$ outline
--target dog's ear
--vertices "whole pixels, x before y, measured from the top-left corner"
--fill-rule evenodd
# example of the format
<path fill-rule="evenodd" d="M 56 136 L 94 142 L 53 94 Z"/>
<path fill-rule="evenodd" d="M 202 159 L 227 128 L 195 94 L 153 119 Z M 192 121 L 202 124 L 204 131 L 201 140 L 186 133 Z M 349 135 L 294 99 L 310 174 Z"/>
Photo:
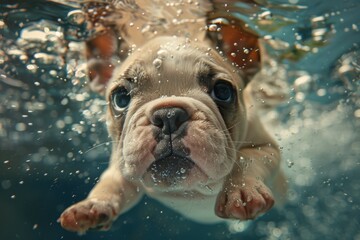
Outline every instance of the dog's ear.
<path fill-rule="evenodd" d="M 86 54 L 88 70 L 88 74 L 90 83 L 89 85 L 91 90 L 100 94 L 104 96 L 106 87 L 112 75 L 114 68 L 114 57 L 116 60 L 117 48 L 118 43 L 115 34 L 110 30 L 108 30 L 102 34 L 97 36 L 86 42 Z"/>
<path fill-rule="evenodd" d="M 118 52 L 118 40 L 113 29 L 108 27 L 104 22 L 105 17 L 109 15 L 109 12 L 106 4 L 96 3 L 89 2 L 83 5 L 83 9 L 86 14 L 89 30 L 97 34 L 85 42 L 88 77 L 90 82 L 89 85 L 90 89 L 104 96 L 106 87 L 112 75 L 114 68 L 114 61 Z"/>
<path fill-rule="evenodd" d="M 261 54 L 260 50 L 259 41 L 259 37 L 253 33 L 244 30 L 238 25 L 224 25 L 221 29 L 220 33 L 222 34 L 223 47 L 226 53 L 228 58 L 233 62 L 245 73 L 247 81 L 246 85 L 260 69 Z"/>
<path fill-rule="evenodd" d="M 261 56 L 261 52 L 259 42 L 259 37 L 256 33 L 245 30 L 240 26 L 245 25 L 237 20 L 233 19 L 231 22 L 234 24 L 225 24 L 221 25 L 220 31 L 218 31 L 214 34 L 215 33 L 209 33 L 208 36 L 217 46 L 220 46 L 221 50 L 225 53 L 227 58 L 231 61 L 244 72 L 245 76 L 245 84 L 247 84 L 260 69 Z"/>

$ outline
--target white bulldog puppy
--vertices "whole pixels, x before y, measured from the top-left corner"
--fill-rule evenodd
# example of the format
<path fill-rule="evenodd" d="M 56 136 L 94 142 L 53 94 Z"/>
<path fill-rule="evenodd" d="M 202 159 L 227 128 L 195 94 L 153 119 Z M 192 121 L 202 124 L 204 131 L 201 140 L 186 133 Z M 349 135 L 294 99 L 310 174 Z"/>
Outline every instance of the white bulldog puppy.
<path fill-rule="evenodd" d="M 67 208 L 58 219 L 65 229 L 82 233 L 93 228 L 107 230 L 118 216 L 136 205 L 145 193 L 188 218 L 202 223 L 212 223 L 228 219 L 249 220 L 265 213 L 274 205 L 275 196 L 283 197 L 286 187 L 285 180 L 280 168 L 280 154 L 278 146 L 265 130 L 258 117 L 250 95 L 251 83 L 245 86 L 245 75 L 225 58 L 221 56 L 206 43 L 193 41 L 178 37 L 158 37 L 141 46 L 115 70 L 106 89 L 106 98 L 108 102 L 107 119 L 107 126 L 113 142 L 110 164 L 86 199 Z"/>

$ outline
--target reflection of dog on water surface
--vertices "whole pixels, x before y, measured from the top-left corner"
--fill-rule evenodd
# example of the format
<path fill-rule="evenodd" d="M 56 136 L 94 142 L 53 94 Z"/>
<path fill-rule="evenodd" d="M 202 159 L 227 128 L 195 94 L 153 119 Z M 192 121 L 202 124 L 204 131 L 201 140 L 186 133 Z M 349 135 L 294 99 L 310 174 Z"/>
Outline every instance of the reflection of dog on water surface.
<path fill-rule="evenodd" d="M 207 223 L 218 222 L 222 219 L 237 219 L 242 220 L 253 219 L 266 212 L 273 206 L 275 197 L 282 197 L 285 190 L 285 180 L 279 167 L 280 157 L 278 146 L 266 132 L 256 114 L 255 107 L 250 95 L 251 89 L 246 68 L 241 67 L 241 54 L 231 59 L 234 64 L 216 51 L 209 40 L 203 41 L 175 36 L 158 36 L 132 50 L 132 54 L 128 57 L 112 73 L 112 69 L 101 64 L 90 69 L 90 77 L 98 90 L 104 90 L 108 103 L 107 124 L 113 143 L 110 165 L 86 199 L 71 206 L 62 213 L 59 220 L 62 226 L 68 230 L 82 232 L 92 228 L 108 229 L 116 218 L 136 204 L 144 193 L 151 196 L 185 216 L 196 221 Z M 89 42 L 89 59 L 96 53 L 105 60 L 115 51 L 112 44 L 113 32 L 109 32 Z M 232 50 L 236 39 L 248 40 L 256 48 L 255 38 L 231 26 L 222 28 L 222 43 Z M 251 59 L 256 63 L 259 59 L 258 55 L 253 55 Z"/>

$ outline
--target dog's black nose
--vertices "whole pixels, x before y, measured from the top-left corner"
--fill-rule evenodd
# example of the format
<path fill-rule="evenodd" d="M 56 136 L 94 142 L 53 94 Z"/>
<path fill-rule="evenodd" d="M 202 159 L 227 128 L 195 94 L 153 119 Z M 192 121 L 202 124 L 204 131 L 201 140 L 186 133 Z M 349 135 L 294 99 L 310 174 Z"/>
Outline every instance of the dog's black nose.
<path fill-rule="evenodd" d="M 169 135 L 173 133 L 181 127 L 189 118 L 189 114 L 184 109 L 176 107 L 171 107 L 173 108 L 162 108 L 155 111 L 152 116 L 151 119 L 152 124 L 162 129 L 163 134 L 168 135 Z"/>

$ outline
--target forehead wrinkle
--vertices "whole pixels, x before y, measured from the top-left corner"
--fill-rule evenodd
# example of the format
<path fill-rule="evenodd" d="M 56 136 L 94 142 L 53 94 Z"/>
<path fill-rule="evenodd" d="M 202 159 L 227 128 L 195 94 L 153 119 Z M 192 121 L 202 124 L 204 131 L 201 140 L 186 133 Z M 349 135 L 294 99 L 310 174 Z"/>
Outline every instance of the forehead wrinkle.
<path fill-rule="evenodd" d="M 145 70 L 142 66 L 142 64 L 140 60 L 138 60 L 131 64 L 129 64 L 125 70 L 121 67 L 115 70 L 114 75 L 115 76 L 112 81 L 111 87 L 112 85 L 112 87 L 130 83 L 131 84 L 138 84 L 142 81 L 140 80 L 147 78 L 147 75 Z"/>
<path fill-rule="evenodd" d="M 127 68 L 124 72 L 122 77 L 131 82 L 136 83 L 140 80 L 146 78 L 146 71 L 144 67 L 143 68 L 144 63 L 141 61 L 136 61 Z"/>
<path fill-rule="evenodd" d="M 207 87 L 209 87 L 213 78 L 215 75 L 215 71 L 213 67 L 205 61 L 200 61 L 197 65 L 197 70 L 196 77 L 200 85 Z"/>
<path fill-rule="evenodd" d="M 217 73 L 227 73 L 222 67 L 216 67 L 215 60 L 208 56 L 204 56 L 203 52 L 199 51 L 199 49 L 190 48 L 181 52 L 173 51 L 172 57 L 168 56 L 162 59 L 162 63 L 159 69 L 156 69 L 153 64 L 145 65 L 146 69 L 149 74 L 149 78 L 153 79 L 154 85 L 159 92 L 164 95 L 181 95 L 187 92 L 191 89 L 199 87 L 209 87 L 214 78 Z M 168 85 L 176 84 L 176 88 L 168 86 Z"/>
<path fill-rule="evenodd" d="M 128 86 L 129 89 L 132 89 L 135 85 L 139 85 L 140 83 L 144 82 L 143 79 L 147 78 L 147 75 L 144 68 L 142 66 L 142 61 L 138 60 L 137 60 L 132 63 L 126 65 L 128 66 L 121 66 L 115 69 L 112 79 L 110 82 L 108 89 L 107 87 L 106 95 L 108 95 L 115 89 L 120 86 Z"/>
<path fill-rule="evenodd" d="M 224 80 L 231 80 L 232 84 L 237 88 L 239 88 L 243 89 L 244 87 L 244 81 L 245 77 L 243 71 L 242 71 L 231 66 L 228 61 L 223 59 L 213 57 L 215 58 L 204 58 L 203 60 L 205 65 L 209 67 L 211 72 L 212 74 L 213 72 L 213 78 L 210 80 L 215 80 L 218 78 L 224 78 Z"/>
<path fill-rule="evenodd" d="M 152 64 L 145 65 L 149 77 L 149 81 L 153 83 L 151 85 L 147 84 L 148 87 L 151 87 L 150 91 L 156 92 L 161 95 L 182 95 L 190 89 L 194 88 L 194 84 L 197 84 L 195 72 L 194 59 L 190 61 L 185 61 L 182 59 L 176 57 L 172 59 L 170 57 L 162 60 L 163 62 L 159 68 L 154 67 Z"/>

